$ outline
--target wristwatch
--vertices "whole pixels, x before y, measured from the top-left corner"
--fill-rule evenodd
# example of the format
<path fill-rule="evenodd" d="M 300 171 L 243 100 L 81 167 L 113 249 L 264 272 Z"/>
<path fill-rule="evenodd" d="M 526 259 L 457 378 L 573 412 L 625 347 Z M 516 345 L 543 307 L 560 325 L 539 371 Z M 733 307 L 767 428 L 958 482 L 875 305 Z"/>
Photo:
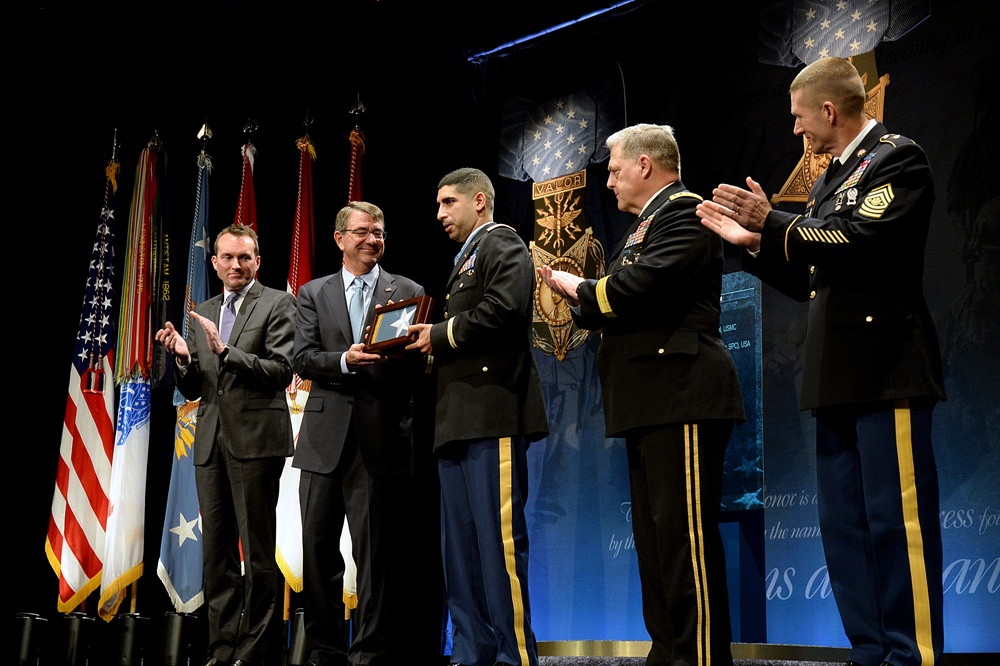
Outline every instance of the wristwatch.
<path fill-rule="evenodd" d="M 221 363 L 225 362 L 228 356 L 230 349 L 229 345 L 226 344 L 222 351 L 217 354 L 218 358 Z"/>

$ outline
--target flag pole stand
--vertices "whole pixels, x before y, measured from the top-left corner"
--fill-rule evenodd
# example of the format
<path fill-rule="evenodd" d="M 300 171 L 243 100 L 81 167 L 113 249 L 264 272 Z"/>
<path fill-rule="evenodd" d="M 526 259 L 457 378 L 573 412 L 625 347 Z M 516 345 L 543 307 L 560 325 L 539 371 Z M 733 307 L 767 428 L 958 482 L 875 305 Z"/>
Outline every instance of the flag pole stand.
<path fill-rule="evenodd" d="M 116 635 L 110 646 L 111 653 L 108 664 L 142 664 L 144 660 L 145 647 L 149 626 L 149 618 L 137 613 L 129 613 L 115 617 L 114 623 L 116 628 Z"/>
<path fill-rule="evenodd" d="M 47 622 L 46 618 L 34 613 L 21 612 L 17 614 L 18 633 L 20 637 L 17 666 L 37 666 L 41 659 L 42 645 L 46 644 Z"/>
<path fill-rule="evenodd" d="M 97 626 L 95 618 L 79 611 L 74 611 L 63 615 L 60 623 L 60 636 L 55 646 L 55 652 L 52 656 L 52 663 L 68 666 L 85 666 L 89 661 L 93 634 Z"/>
<path fill-rule="evenodd" d="M 304 620 L 304 609 L 298 608 L 295 612 L 291 623 L 290 638 L 290 644 L 287 659 L 287 666 L 302 666 L 306 664 L 309 656 L 306 642 Z"/>
<path fill-rule="evenodd" d="M 194 645 L 197 632 L 197 616 L 191 613 L 179 612 L 168 612 L 164 614 L 163 627 L 163 634 L 159 665 L 164 666 L 186 666 L 197 661 L 194 657 Z"/>

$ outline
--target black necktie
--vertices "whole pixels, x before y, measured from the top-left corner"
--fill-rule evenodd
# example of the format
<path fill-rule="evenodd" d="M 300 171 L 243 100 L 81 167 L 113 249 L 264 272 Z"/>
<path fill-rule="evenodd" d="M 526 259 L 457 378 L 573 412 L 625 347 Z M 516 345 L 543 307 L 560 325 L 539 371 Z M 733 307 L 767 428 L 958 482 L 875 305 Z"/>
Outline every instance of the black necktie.
<path fill-rule="evenodd" d="M 826 183 L 828 184 L 833 181 L 841 165 L 840 159 L 833 158 L 831 161 L 826 172 L 825 179 L 826 177 Z"/>

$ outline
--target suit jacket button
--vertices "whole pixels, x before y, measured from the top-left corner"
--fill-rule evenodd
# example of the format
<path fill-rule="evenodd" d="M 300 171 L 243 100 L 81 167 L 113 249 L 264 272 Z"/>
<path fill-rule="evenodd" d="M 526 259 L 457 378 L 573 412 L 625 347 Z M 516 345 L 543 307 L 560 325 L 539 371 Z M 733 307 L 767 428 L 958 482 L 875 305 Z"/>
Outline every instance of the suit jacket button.
<path fill-rule="evenodd" d="M 810 274 L 814 274 L 815 272 L 815 265 L 811 265 L 810 267 L 809 265 L 809 272 Z"/>
<path fill-rule="evenodd" d="M 871 315 L 867 315 L 865 319 L 866 323 L 871 323 L 873 322 L 873 318 Z"/>
<path fill-rule="evenodd" d="M 445 298 L 446 300 L 450 299 L 450 293 L 448 294 L 446 294 Z"/>
<path fill-rule="evenodd" d="M 483 366 L 482 371 L 483 373 L 488 372 L 488 366 Z"/>
<path fill-rule="evenodd" d="M 224 395 L 224 391 L 223 389 L 219 389 L 217 392 L 218 395 Z"/>
<path fill-rule="evenodd" d="M 665 351 L 663 348 L 659 348 L 657 353 L 661 355 L 665 353 Z"/>
<path fill-rule="evenodd" d="M 814 290 L 813 289 L 810 293 L 810 299 L 815 299 L 816 295 L 816 291 Z"/>

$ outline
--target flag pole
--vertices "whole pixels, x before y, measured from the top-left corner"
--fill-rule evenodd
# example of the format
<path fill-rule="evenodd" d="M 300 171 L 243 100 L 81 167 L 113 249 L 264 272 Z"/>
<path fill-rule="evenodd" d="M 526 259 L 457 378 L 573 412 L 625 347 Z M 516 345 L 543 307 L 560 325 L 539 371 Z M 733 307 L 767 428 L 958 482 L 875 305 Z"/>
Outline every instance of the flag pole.
<path fill-rule="evenodd" d="M 313 121 L 307 106 L 302 134 L 294 143 L 299 154 L 298 193 L 294 217 L 287 286 L 287 291 L 296 297 L 301 286 L 313 278 L 314 254 L 314 195 L 312 165 L 316 158 L 316 152 L 309 133 Z M 292 466 L 292 458 L 288 458 L 281 476 L 277 512 L 276 556 L 284 578 L 284 600 L 283 617 L 286 622 L 291 618 L 291 592 L 301 592 L 303 587 L 301 511 L 298 496 L 300 471 Z M 311 381 L 302 379 L 294 372 L 293 377 L 285 392 L 293 430 L 293 439 L 297 441 L 306 403 L 311 389 Z"/>
<path fill-rule="evenodd" d="M 175 384 L 172 401 L 175 410 L 174 437 L 169 484 L 162 526 L 157 574 L 176 613 L 191 613 L 198 609 L 204 602 L 204 583 L 201 523 L 193 460 L 193 446 L 197 424 L 196 415 L 200 400 L 187 401 Z M 208 276 L 210 269 L 209 199 L 212 161 L 207 149 L 208 141 L 213 135 L 206 119 L 195 136 L 203 142 L 194 162 L 197 172 L 194 208 L 187 259 L 187 268 L 180 329 L 182 336 L 188 336 L 192 309 L 211 296 Z"/>
<path fill-rule="evenodd" d="M 359 93 L 355 104 L 350 111 L 355 120 L 355 124 L 350 134 L 349 139 L 351 146 L 351 155 L 348 202 L 359 201 L 363 199 L 363 193 L 361 173 L 361 165 L 365 150 L 365 138 L 360 126 L 360 117 L 366 110 L 364 105 L 361 101 Z"/>

